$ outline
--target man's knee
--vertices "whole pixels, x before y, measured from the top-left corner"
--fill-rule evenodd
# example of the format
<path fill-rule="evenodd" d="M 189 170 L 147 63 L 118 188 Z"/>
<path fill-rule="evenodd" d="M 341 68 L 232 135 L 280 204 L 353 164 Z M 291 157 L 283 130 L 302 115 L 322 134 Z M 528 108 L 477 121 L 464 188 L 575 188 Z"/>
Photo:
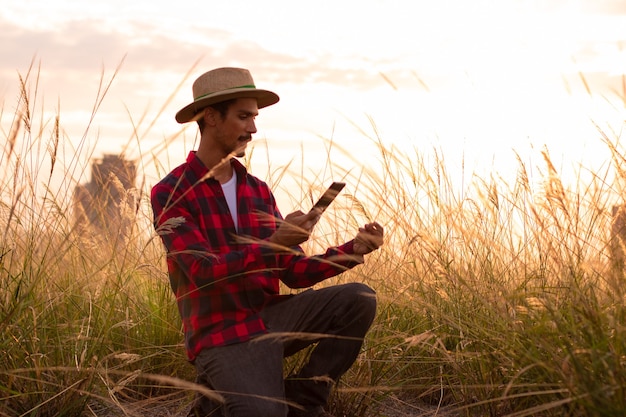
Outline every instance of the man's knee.
<path fill-rule="evenodd" d="M 346 296 L 348 303 L 368 315 L 373 316 L 375 314 L 377 302 L 376 298 L 376 294 L 374 290 L 365 284 L 361 283 L 349 283 L 345 285 L 345 290 L 348 295 Z"/>
<path fill-rule="evenodd" d="M 342 323 L 348 327 L 354 329 L 359 335 L 363 335 L 370 327 L 375 317 L 377 304 L 375 291 L 365 284 L 359 283 L 348 283 L 338 287 L 339 292 L 336 300 L 340 303 L 336 305 L 337 310 L 334 316 L 338 319 L 338 323 Z"/>

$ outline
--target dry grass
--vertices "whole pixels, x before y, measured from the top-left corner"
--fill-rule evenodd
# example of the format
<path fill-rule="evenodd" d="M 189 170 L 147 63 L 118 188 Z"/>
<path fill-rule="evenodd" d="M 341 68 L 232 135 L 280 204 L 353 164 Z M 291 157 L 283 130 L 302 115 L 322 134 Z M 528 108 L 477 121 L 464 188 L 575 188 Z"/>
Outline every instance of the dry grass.
<path fill-rule="evenodd" d="M 325 215 L 308 247 L 311 252 L 350 237 L 361 223 L 372 218 L 384 224 L 388 234 L 386 247 L 370 256 L 366 264 L 331 281 L 356 280 L 367 282 L 379 292 L 380 310 L 361 356 L 339 385 L 331 406 L 338 415 L 400 415 L 388 402 L 402 397 L 420 415 L 438 415 L 445 410 L 460 415 L 558 416 L 620 415 L 626 407 L 626 348 L 622 241 L 611 236 L 622 233 L 613 217 L 612 205 L 623 201 L 626 161 L 616 139 L 604 138 L 614 157 L 610 170 L 592 175 L 590 181 L 564 184 L 546 149 L 539 181 L 530 178 L 520 157 L 517 180 L 510 185 L 497 176 L 469 179 L 461 191 L 452 185 L 444 157 L 434 152 L 435 162 L 424 163 L 422 150 L 408 156 L 385 146 L 374 128 L 360 132 L 379 146 L 379 164 L 352 173 L 332 164 L 334 151 L 346 153 L 330 139 L 325 170 L 350 184 Z M 37 113 L 37 76 L 31 72 L 21 79 L 22 93 L 11 125 L 2 129 L 5 140 L 0 156 L 0 229 L 4 235 L 0 245 L 0 345 L 3 352 L 0 368 L 0 416 L 36 416 L 97 415 L 99 409 L 134 416 L 170 403 L 183 406 L 194 390 L 192 368 L 185 363 L 178 315 L 166 276 L 163 250 L 150 222 L 152 217 L 143 187 L 124 189 L 114 177 L 110 179 L 115 215 L 124 227 L 111 227 L 111 213 L 101 213 L 104 227 L 84 227 L 77 220 L 73 197 L 76 175 L 87 169 L 76 154 L 65 148 L 59 114 L 50 122 Z M 326 185 L 322 173 L 309 183 L 292 167 L 283 167 L 269 179 L 278 193 L 289 193 L 280 183 L 287 178 L 316 194 Z M 161 172 L 167 169 L 156 160 L 150 162 Z M 286 366 L 295 366 L 300 358 L 293 358 Z M 104 96 L 97 96 L 94 113 Z"/>

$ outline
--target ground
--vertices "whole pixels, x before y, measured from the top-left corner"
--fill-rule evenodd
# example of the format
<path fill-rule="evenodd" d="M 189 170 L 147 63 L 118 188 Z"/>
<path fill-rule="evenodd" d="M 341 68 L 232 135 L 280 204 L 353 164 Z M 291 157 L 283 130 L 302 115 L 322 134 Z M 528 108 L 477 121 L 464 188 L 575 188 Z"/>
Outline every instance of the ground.
<path fill-rule="evenodd" d="M 160 399 L 159 401 L 147 400 L 135 402 L 116 407 L 108 407 L 97 404 L 90 404 L 87 411 L 83 416 L 96 417 L 177 417 L 186 416 L 189 409 L 188 400 L 181 401 L 178 397 L 170 400 L 164 399 Z M 427 405 L 422 405 L 403 400 L 394 395 L 390 395 L 380 407 L 380 411 L 375 414 L 369 414 L 365 417 L 457 417 L 460 415 L 444 408 L 440 408 Z"/>

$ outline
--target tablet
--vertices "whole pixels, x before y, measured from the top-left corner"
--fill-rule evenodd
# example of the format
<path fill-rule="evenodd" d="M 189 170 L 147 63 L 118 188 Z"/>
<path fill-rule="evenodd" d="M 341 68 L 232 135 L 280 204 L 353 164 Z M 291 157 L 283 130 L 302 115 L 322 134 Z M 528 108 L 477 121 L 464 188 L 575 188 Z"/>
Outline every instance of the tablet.
<path fill-rule="evenodd" d="M 320 198 L 315 204 L 311 210 L 318 208 L 323 213 L 326 209 L 345 186 L 345 183 L 341 182 L 333 182 L 328 189 L 324 192 Z"/>

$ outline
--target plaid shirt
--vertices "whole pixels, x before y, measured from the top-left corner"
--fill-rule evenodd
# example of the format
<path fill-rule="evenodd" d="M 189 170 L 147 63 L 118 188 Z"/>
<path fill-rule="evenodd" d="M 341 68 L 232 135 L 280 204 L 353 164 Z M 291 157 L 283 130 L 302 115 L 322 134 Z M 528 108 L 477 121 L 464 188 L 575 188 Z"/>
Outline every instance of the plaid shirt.
<path fill-rule="evenodd" d="M 167 250 L 167 263 L 171 287 L 176 297 L 183 324 L 188 358 L 192 361 L 203 348 L 218 346 L 247 341 L 252 337 L 267 332 L 259 313 L 264 307 L 283 298 L 279 293 L 279 279 L 291 288 L 304 288 L 336 275 L 358 264 L 355 260 L 336 259 L 336 255 L 353 253 L 353 241 L 327 250 L 325 254 L 312 257 L 306 257 L 299 246 L 293 252 L 279 254 L 268 248 L 267 241 L 277 228 L 276 219 L 282 219 L 273 195 L 266 183 L 247 173 L 245 167 L 234 158 L 231 162 L 237 174 L 238 228 L 237 232 L 220 184 L 213 178 L 203 179 L 209 171 L 192 151 L 185 163 L 176 168 L 152 188 L 151 200 L 155 218 L 154 225 Z"/>

